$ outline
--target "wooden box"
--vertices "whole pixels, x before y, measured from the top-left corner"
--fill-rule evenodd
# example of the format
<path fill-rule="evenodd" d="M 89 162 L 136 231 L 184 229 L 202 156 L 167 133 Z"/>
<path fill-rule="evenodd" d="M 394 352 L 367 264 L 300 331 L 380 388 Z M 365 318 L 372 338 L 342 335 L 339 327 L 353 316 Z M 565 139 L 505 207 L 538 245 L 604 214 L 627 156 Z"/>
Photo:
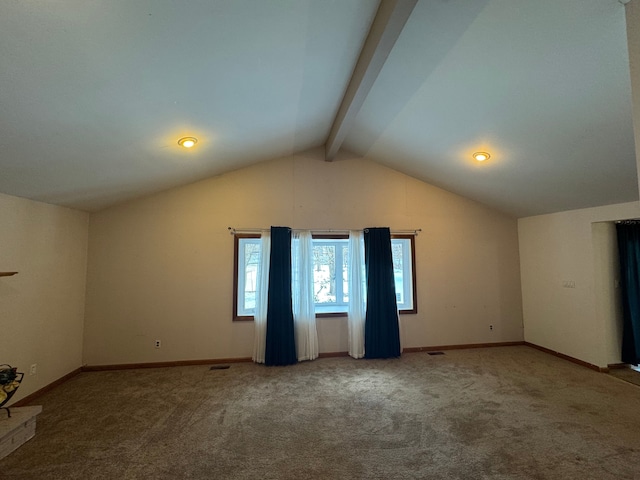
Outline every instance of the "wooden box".
<path fill-rule="evenodd" d="M 20 407 L 10 408 L 12 418 L 8 418 L 6 410 L 0 410 L 0 459 L 4 458 L 34 436 L 36 428 L 36 417 L 42 410 L 42 406 L 30 406 L 26 407 Z"/>

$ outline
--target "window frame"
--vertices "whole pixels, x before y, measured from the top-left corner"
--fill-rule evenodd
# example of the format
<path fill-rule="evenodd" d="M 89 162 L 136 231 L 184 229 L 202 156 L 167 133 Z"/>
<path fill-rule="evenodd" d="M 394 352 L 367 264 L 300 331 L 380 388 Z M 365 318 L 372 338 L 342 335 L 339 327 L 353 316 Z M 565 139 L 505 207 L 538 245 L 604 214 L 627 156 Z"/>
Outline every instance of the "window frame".
<path fill-rule="evenodd" d="M 233 284 L 233 321 L 254 321 L 254 315 L 238 315 L 238 294 L 239 288 L 238 284 L 239 276 L 239 260 L 240 250 L 239 252 L 240 239 L 261 239 L 261 234 L 234 234 L 234 261 Z"/>
<path fill-rule="evenodd" d="M 234 235 L 234 248 L 233 281 L 233 321 L 254 321 L 254 315 L 238 315 L 239 271 L 240 239 L 257 239 L 261 238 L 261 234 L 241 234 L 239 233 Z M 411 251 L 410 259 L 411 269 L 411 278 L 410 287 L 412 291 L 413 305 L 412 309 L 403 309 L 399 310 L 399 314 L 417 314 L 417 290 L 416 271 L 415 248 L 415 235 L 407 234 L 391 235 L 391 239 L 407 239 L 410 241 Z M 349 235 L 345 234 L 313 234 L 312 239 L 343 240 L 349 240 Z M 346 312 L 324 312 L 315 314 L 316 318 L 348 317 Z"/>
<path fill-rule="evenodd" d="M 412 291 L 412 308 L 399 310 L 399 314 L 417 314 L 417 290 L 416 271 L 415 248 L 415 235 L 401 234 L 394 235 L 392 234 L 390 239 L 406 239 L 410 240 L 411 252 L 410 258 L 411 270 L 411 280 L 410 287 Z"/>
<path fill-rule="evenodd" d="M 313 234 L 311 239 L 340 240 L 348 240 L 350 235 L 346 234 Z M 348 315 L 347 312 L 322 312 L 315 314 L 316 318 L 346 317 Z"/>

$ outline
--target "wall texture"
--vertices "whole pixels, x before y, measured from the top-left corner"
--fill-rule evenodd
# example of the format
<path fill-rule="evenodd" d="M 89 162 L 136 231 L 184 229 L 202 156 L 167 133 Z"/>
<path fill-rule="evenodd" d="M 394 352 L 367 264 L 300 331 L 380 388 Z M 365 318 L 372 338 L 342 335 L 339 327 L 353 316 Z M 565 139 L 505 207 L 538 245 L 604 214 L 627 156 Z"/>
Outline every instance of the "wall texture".
<path fill-rule="evenodd" d="M 630 75 L 632 91 L 633 112 L 634 126 L 634 133 L 636 148 L 636 161 L 638 166 L 637 171 L 640 184 L 640 0 L 633 0 L 625 5 L 629 62 Z"/>
<path fill-rule="evenodd" d="M 618 347 L 620 340 L 619 309 L 618 292 L 616 288 L 617 267 L 615 234 L 612 223 L 604 226 L 600 223 L 622 219 L 639 217 L 640 213 L 640 204 L 634 202 L 623 204 L 591 208 L 518 219 L 525 333 L 525 340 L 601 367 L 620 362 Z M 567 281 L 574 282 L 576 288 L 566 288 L 562 285 Z"/>
<path fill-rule="evenodd" d="M 18 275 L 0 278 L 0 363 L 8 363 L 26 373 L 22 385 L 11 401 L 14 402 L 82 366 L 82 345 L 89 214 L 6 195 L 0 194 L 0 271 L 19 271 Z M 37 364 L 37 375 L 29 376 L 29 369 L 32 364 Z"/>
<path fill-rule="evenodd" d="M 394 229 L 423 228 L 416 241 L 418 314 L 400 316 L 404 347 L 513 341 L 523 339 L 517 228 L 516 220 L 481 205 L 429 185 L 365 159 L 345 158 L 328 164 L 319 150 L 300 155 L 277 159 L 92 214 L 90 222 L 84 350 L 84 362 L 92 365 L 198 359 L 251 357 L 253 341 L 253 322 L 232 322 L 233 239 L 226 227 L 244 228 L 283 225 L 295 228 L 336 229 L 388 226 Z M 347 351 L 347 327 L 345 318 L 318 319 L 320 352 Z M 153 348 L 155 339 L 163 341 L 160 349 Z"/>

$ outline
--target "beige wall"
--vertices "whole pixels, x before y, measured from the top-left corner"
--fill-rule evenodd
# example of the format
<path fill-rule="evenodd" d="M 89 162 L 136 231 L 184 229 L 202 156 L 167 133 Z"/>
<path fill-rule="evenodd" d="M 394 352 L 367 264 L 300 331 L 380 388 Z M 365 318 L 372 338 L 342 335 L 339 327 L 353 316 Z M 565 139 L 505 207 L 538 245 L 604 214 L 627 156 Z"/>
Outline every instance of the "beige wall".
<path fill-rule="evenodd" d="M 388 225 L 393 229 L 423 228 L 416 241 L 418 315 L 403 315 L 401 319 L 404 347 L 513 341 L 523 339 L 516 220 L 485 207 L 369 161 L 355 158 L 330 163 L 323 161 L 322 152 L 316 151 L 301 155 L 278 159 L 92 214 L 90 224 L 84 355 L 85 362 L 91 365 L 179 360 L 244 357 L 252 356 L 253 322 L 232 322 L 233 239 L 226 227 L 267 227 L 275 225 L 317 229 L 341 229 Z M 347 330 L 345 318 L 318 319 L 320 352 L 347 351 Z M 155 350 L 153 341 L 160 338 L 163 347 Z"/>
<path fill-rule="evenodd" d="M 606 223 L 614 220 L 638 217 L 640 213 L 640 205 L 636 202 L 622 204 L 577 210 L 525 218 L 518 220 L 525 334 L 525 340 L 601 367 L 620 362 L 618 347 L 620 340 L 620 305 L 616 286 L 617 268 L 614 223 Z M 575 282 L 575 288 L 566 288 L 562 285 L 567 281 Z"/>
<path fill-rule="evenodd" d="M 82 347 L 88 228 L 89 215 L 78 211 L 0 194 L 0 271 L 19 271 L 18 275 L 0 278 L 0 362 L 15 366 L 26 375 L 21 386 L 13 398 L 12 403 L 82 366 Z M 36 376 L 28 375 L 31 364 L 37 364 Z"/>

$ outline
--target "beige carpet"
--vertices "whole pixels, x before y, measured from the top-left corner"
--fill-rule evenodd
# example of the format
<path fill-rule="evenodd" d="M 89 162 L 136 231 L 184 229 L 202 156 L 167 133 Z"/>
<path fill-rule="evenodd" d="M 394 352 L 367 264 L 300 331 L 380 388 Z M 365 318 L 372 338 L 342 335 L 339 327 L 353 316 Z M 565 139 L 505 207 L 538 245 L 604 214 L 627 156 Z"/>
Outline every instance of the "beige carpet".
<path fill-rule="evenodd" d="M 397 360 L 322 359 L 289 367 L 267 367 L 250 364 L 233 364 L 229 370 L 209 370 L 206 366 L 82 373 L 38 400 L 45 408 L 38 420 L 37 437 L 0 462 L 0 478 L 33 479 L 546 479 L 640 479 L 640 388 L 524 346 L 446 352 L 442 357 L 413 352 Z"/>

